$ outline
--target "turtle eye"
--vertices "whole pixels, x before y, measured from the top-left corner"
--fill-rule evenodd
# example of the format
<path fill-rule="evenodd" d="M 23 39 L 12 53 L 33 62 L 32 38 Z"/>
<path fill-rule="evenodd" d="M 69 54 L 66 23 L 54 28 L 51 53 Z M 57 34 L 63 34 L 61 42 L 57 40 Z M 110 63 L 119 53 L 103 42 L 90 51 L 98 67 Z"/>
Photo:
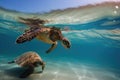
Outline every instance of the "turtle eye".
<path fill-rule="evenodd" d="M 64 40 L 63 43 L 63 44 L 68 45 L 70 44 L 68 42 Z"/>

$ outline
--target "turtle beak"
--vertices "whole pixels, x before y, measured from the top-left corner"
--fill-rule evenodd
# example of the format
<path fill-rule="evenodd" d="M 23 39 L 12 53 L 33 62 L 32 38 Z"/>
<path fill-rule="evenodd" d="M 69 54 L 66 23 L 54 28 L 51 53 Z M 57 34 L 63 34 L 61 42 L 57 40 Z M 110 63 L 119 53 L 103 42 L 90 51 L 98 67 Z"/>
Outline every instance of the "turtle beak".
<path fill-rule="evenodd" d="M 67 46 L 67 48 L 70 48 L 72 46 Z"/>

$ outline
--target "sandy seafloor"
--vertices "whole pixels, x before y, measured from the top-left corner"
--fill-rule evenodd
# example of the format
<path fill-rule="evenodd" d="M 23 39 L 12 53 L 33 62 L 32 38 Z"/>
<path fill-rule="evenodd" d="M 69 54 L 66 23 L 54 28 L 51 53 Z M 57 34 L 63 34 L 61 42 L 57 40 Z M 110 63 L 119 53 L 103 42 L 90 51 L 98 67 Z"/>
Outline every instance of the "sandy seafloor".
<path fill-rule="evenodd" d="M 23 70 L 23 69 L 18 66 L 19 65 L 13 64 L 7 64 L 7 61 L 9 61 L 8 57 L 7 59 L 2 56 L 0 56 L 0 61 L 3 61 L 1 62 L 0 63 L 0 80 L 120 80 L 120 71 L 115 69 L 109 68 L 102 68 L 95 65 L 88 64 L 76 63 L 71 62 L 67 61 L 61 62 L 63 61 L 53 61 L 47 60 L 46 65 L 46 67 L 43 73 L 39 73 L 38 71 L 38 73 L 34 72 L 33 74 L 28 77 L 23 79 L 19 78 L 19 76 Z M 40 69 L 39 67 L 38 69 Z"/>

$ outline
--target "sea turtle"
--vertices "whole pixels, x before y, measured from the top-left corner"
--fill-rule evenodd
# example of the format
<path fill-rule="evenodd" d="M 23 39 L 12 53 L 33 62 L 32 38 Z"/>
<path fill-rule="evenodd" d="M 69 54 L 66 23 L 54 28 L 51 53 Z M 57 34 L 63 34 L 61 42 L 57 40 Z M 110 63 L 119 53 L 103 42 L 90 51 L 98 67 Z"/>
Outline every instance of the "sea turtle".
<path fill-rule="evenodd" d="M 30 41 L 35 38 L 36 38 L 46 43 L 51 44 L 52 44 L 51 47 L 45 52 L 47 53 L 51 52 L 57 45 L 57 41 L 61 41 L 64 47 L 66 48 L 70 48 L 71 46 L 70 41 L 62 35 L 62 33 L 60 29 L 55 27 L 50 27 L 44 26 L 45 21 L 40 19 L 36 19 L 28 18 L 24 19 L 26 18 L 21 18 L 20 16 L 20 22 L 21 22 L 29 26 L 30 27 L 27 31 L 26 29 L 25 32 L 17 38 L 16 43 L 20 44 L 21 43 L 28 41 Z"/>
<path fill-rule="evenodd" d="M 27 52 L 26 52 L 20 56 L 15 59 L 15 60 L 8 62 L 9 64 L 14 63 L 18 64 L 20 66 L 26 70 L 20 75 L 20 78 L 24 78 L 28 76 L 34 72 L 34 68 L 41 66 L 42 66 L 42 71 L 41 71 L 42 73 L 45 67 L 45 64 L 42 60 L 40 56 L 35 52 L 31 51 Z"/>

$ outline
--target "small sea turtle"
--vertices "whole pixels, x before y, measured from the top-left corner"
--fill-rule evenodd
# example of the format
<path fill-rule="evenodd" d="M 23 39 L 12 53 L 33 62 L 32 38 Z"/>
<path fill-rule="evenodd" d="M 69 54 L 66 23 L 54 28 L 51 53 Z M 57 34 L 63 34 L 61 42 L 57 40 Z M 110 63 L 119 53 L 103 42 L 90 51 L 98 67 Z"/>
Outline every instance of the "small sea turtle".
<path fill-rule="evenodd" d="M 37 67 L 42 66 L 42 71 L 41 71 L 42 73 L 45 67 L 45 64 L 42 60 L 40 56 L 35 52 L 30 51 L 28 52 L 27 52 L 16 58 L 16 59 L 7 63 L 10 63 L 8 64 L 15 63 L 24 68 L 25 68 L 25 70 L 20 76 L 20 78 L 24 78 L 28 76 L 34 72 L 34 68 Z"/>
<path fill-rule="evenodd" d="M 21 22 L 29 26 L 30 28 L 27 30 L 25 30 L 25 33 L 24 33 L 17 38 L 16 43 L 21 44 L 19 43 L 23 43 L 27 41 L 31 41 L 32 39 L 36 38 L 46 43 L 51 44 L 52 44 L 50 48 L 45 52 L 48 53 L 54 49 L 57 45 L 57 41 L 61 41 L 64 47 L 66 48 L 70 48 L 71 46 L 71 45 L 68 39 L 63 36 L 60 29 L 55 27 L 50 27 L 44 26 L 45 21 L 40 19 L 34 19 L 30 18 L 24 19 L 25 18 L 20 18 L 20 22 Z"/>

